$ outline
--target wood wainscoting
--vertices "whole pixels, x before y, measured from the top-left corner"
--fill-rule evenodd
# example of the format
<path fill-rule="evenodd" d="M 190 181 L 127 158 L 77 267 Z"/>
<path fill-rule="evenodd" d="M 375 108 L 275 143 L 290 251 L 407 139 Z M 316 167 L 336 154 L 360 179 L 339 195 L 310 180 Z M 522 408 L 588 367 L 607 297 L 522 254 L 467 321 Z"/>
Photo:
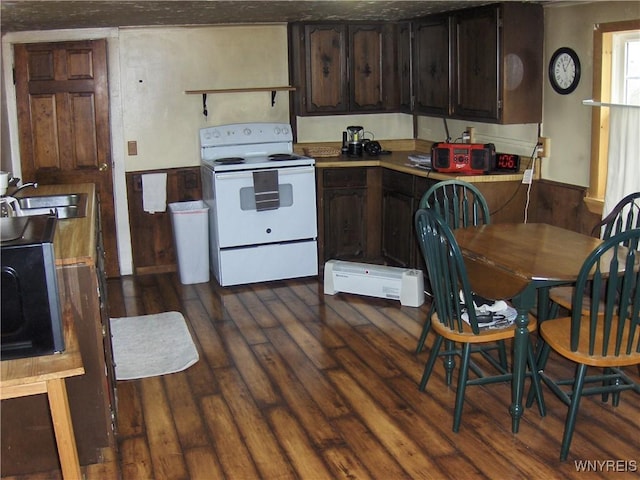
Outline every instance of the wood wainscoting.
<path fill-rule="evenodd" d="M 534 181 L 530 206 L 529 223 L 545 223 L 564 228 L 585 234 L 590 234 L 601 218 L 589 210 L 584 200 L 586 195 L 587 188 L 560 183 L 547 180 Z"/>
<path fill-rule="evenodd" d="M 197 200 L 202 199 L 200 167 L 187 167 L 174 169 L 139 172 L 130 172 L 126 174 L 132 244 L 132 253 L 135 274 L 139 275 L 155 273 L 172 272 L 177 269 L 171 222 L 169 211 L 152 214 L 144 212 L 142 201 L 142 173 L 167 172 L 167 203 Z M 574 186 L 546 180 L 538 180 L 532 186 L 529 207 L 528 222 L 546 223 L 583 233 L 589 234 L 601 217 L 589 211 L 585 203 L 586 187 Z M 496 218 L 503 218 L 508 211 L 504 210 Z M 509 207 L 509 217 L 514 215 L 513 208 Z M 522 187 L 517 195 L 524 195 Z"/>
<path fill-rule="evenodd" d="M 138 172 L 127 172 L 126 178 L 134 270 L 136 275 L 177 271 L 176 259 L 171 221 L 168 205 L 174 202 L 193 201 L 202 199 L 200 167 L 183 168 Z M 151 214 L 143 210 L 142 174 L 167 173 L 167 211 Z"/>

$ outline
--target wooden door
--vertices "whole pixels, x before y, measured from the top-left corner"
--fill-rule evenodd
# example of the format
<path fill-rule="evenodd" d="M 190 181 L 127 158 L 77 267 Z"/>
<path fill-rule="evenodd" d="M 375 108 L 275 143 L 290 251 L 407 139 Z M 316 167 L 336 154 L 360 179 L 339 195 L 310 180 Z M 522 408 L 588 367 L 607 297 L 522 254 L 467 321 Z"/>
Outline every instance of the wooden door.
<path fill-rule="evenodd" d="M 22 181 L 36 181 L 43 184 L 63 184 L 94 183 L 99 196 L 104 240 L 106 274 L 110 277 L 119 276 L 111 164 L 106 40 L 102 40 L 15 45 L 15 74 L 22 175 Z"/>

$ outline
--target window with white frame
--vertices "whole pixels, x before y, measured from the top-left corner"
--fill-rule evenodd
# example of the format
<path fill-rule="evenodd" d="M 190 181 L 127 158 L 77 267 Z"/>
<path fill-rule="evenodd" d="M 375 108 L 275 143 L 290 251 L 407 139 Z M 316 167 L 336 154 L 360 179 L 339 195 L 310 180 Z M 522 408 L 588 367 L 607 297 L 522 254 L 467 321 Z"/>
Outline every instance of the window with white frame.
<path fill-rule="evenodd" d="M 640 105 L 640 19 L 595 25 L 594 32 L 593 71 L 593 91 L 592 98 L 597 101 L 611 103 Z M 593 111 L 592 122 L 592 145 L 590 187 L 586 200 L 589 207 L 594 212 L 601 213 L 605 196 L 608 166 L 609 140 L 609 108 L 598 108 Z"/>
<path fill-rule="evenodd" d="M 612 103 L 640 105 L 640 31 L 626 31 L 628 32 L 612 33 L 612 39 L 611 98 Z"/>

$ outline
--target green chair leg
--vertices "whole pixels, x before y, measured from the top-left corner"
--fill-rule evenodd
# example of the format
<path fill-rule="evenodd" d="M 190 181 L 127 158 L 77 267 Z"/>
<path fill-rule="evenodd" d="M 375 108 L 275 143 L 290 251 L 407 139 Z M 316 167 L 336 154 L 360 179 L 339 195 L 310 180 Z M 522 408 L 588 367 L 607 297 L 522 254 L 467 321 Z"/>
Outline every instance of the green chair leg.
<path fill-rule="evenodd" d="M 429 357 L 425 367 L 419 388 L 420 391 L 424 391 L 433 369 L 438 356 L 439 351 L 442 345 L 443 340 L 444 340 L 442 336 L 438 335 L 435 340 Z"/>
<path fill-rule="evenodd" d="M 502 340 L 498 342 L 498 350 L 499 360 L 500 364 L 505 371 L 508 369 L 508 363 L 506 349 L 505 342 Z"/>
<path fill-rule="evenodd" d="M 425 341 L 431 326 L 431 319 L 433 312 L 433 304 L 428 311 L 427 317 L 423 325 L 422 331 L 418 342 L 416 350 L 416 354 L 419 354 L 422 350 L 424 346 Z"/>
<path fill-rule="evenodd" d="M 465 343 L 463 346 L 461 363 L 459 372 L 458 385 L 456 395 L 453 426 L 453 431 L 458 432 L 460 427 L 462 411 L 464 404 L 464 399 L 466 384 L 468 377 L 468 372 L 471 348 L 471 344 Z"/>
<path fill-rule="evenodd" d="M 585 377 L 587 370 L 587 366 L 583 364 L 578 364 L 576 371 L 576 376 L 570 405 L 566 420 L 564 433 L 561 448 L 560 461 L 566 461 L 571 443 L 578 411 L 583 390 Z"/>
<path fill-rule="evenodd" d="M 455 359 L 453 354 L 446 354 L 443 359 L 443 365 L 445 369 L 445 373 L 446 385 L 450 387 L 453 375 L 455 367 Z M 455 348 L 455 343 L 449 340 L 445 340 L 445 348 L 447 352 L 453 352 Z"/>
<path fill-rule="evenodd" d="M 537 370 L 534 377 L 533 375 L 531 379 L 537 379 L 538 389 L 540 389 L 540 379 L 539 372 L 543 371 L 546 365 L 551 350 L 549 345 L 543 342 L 542 349 L 537 352 L 537 360 L 536 358 Z M 533 383 L 532 388 L 529 390 L 526 403 L 526 407 L 530 408 L 533 403 L 534 397 L 537 393 L 535 390 Z"/>

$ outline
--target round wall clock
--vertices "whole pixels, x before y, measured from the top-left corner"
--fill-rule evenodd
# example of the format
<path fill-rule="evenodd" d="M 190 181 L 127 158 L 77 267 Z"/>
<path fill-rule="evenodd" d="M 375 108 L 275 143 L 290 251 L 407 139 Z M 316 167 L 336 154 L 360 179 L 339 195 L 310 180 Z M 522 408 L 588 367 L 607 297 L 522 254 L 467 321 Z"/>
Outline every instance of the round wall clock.
<path fill-rule="evenodd" d="M 551 85 L 556 92 L 560 94 L 569 94 L 575 90 L 580 80 L 580 63 L 577 53 L 572 49 L 567 47 L 563 47 L 556 50 L 552 56 L 549 65 L 549 78 Z"/>

